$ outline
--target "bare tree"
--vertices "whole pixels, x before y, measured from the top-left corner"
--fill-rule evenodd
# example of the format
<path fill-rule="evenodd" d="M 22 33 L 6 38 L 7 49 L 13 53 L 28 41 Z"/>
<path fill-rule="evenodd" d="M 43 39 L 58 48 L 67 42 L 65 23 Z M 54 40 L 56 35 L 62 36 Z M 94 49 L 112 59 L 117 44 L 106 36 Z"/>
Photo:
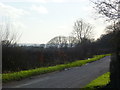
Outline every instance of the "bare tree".
<path fill-rule="evenodd" d="M 2 45 L 7 46 L 13 45 L 12 46 L 16 44 L 17 40 L 21 37 L 18 37 L 18 34 L 14 32 L 13 34 L 12 30 L 13 28 L 12 23 L 11 25 L 8 21 L 8 23 L 4 22 L 6 23 L 1 23 L 0 26 L 0 42 L 2 42 Z M 17 36 L 17 37 L 16 38 L 16 36 Z"/>
<path fill-rule="evenodd" d="M 68 43 L 69 47 L 73 47 L 76 43 L 77 45 L 77 41 L 76 37 L 70 36 L 68 38 Z"/>
<path fill-rule="evenodd" d="M 98 13 L 102 15 L 106 18 L 108 18 L 105 20 L 108 20 L 113 21 L 113 25 L 112 25 L 108 27 L 107 26 L 107 30 L 114 31 L 112 32 L 116 35 L 113 37 L 119 36 L 119 33 L 117 32 L 120 32 L 120 0 L 102 0 L 94 2 L 93 2 L 95 5 L 95 7 L 94 7 Z M 117 39 L 115 41 L 117 41 L 116 44 L 117 47 L 119 44 L 117 42 L 119 41 L 117 40 L 118 38 L 114 38 Z"/>
<path fill-rule="evenodd" d="M 120 27 L 120 22 L 116 22 L 118 23 L 115 23 L 106 27 L 106 29 L 105 29 L 107 33 L 114 32 L 114 31 L 118 32 Z"/>
<path fill-rule="evenodd" d="M 74 28 L 73 33 L 77 39 L 79 44 L 80 42 L 81 44 L 82 40 L 91 38 L 93 36 L 92 31 L 92 27 L 89 23 L 85 23 L 81 18 L 81 20 L 77 20 L 74 24 Z"/>
<path fill-rule="evenodd" d="M 116 54 L 112 55 L 111 59 L 110 68 L 110 74 L 111 72 L 110 77 L 111 81 L 110 83 L 110 87 L 115 88 L 119 88 L 120 84 L 120 69 L 119 71 L 120 65 L 120 38 L 119 40 L 120 36 L 120 0 L 104 0 L 100 1 L 97 1 L 93 3 L 96 5 L 95 8 L 98 12 L 100 14 L 101 14 L 107 18 L 107 20 L 113 21 L 114 22 L 113 25 L 110 26 L 106 29 L 110 29 L 108 30 L 113 31 L 114 36 L 113 34 L 114 41 L 112 42 L 115 46 L 115 53 Z"/>
<path fill-rule="evenodd" d="M 93 2 L 95 5 L 95 7 L 94 7 L 98 13 L 103 15 L 103 16 L 107 17 L 107 20 L 118 20 L 120 17 L 120 0 L 99 0 L 95 2 Z"/>
<path fill-rule="evenodd" d="M 47 44 L 54 47 L 60 47 L 61 48 L 66 46 L 67 44 L 67 37 L 63 36 L 57 36 L 53 38 L 47 43 Z"/>

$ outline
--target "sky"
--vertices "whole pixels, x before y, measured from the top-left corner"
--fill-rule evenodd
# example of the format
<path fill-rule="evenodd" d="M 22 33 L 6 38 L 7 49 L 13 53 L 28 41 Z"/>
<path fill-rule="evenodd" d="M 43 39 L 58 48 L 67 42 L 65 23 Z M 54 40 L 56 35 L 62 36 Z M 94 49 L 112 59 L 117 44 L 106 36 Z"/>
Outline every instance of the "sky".
<path fill-rule="evenodd" d="M 27 43 L 40 44 L 44 43 L 45 44 L 50 40 L 56 36 L 69 36 L 73 30 L 74 22 L 77 20 L 82 19 L 86 22 L 91 24 L 93 27 L 94 37 L 92 37 L 96 39 L 99 38 L 102 33 L 104 33 L 104 30 L 107 25 L 107 24 L 103 19 L 98 17 L 98 13 L 97 15 L 96 12 L 93 8 L 93 4 L 89 1 L 91 0 L 0 0 L 0 25 L 4 23 L 2 22 L 9 22 L 12 28 L 12 32 L 15 34 L 20 37 L 17 42 L 20 43 Z"/>

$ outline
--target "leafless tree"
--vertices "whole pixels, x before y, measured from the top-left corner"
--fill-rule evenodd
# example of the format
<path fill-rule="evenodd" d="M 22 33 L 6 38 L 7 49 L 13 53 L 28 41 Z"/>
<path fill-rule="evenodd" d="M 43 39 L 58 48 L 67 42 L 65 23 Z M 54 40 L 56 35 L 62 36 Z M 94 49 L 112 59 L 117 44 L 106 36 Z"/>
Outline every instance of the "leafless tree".
<path fill-rule="evenodd" d="M 77 41 L 76 37 L 70 36 L 68 36 L 68 43 L 69 47 L 73 47 L 77 42 Z"/>
<path fill-rule="evenodd" d="M 120 0 L 100 0 L 92 3 L 96 4 L 95 5 L 95 7 L 94 7 L 98 13 L 102 15 L 106 18 L 108 18 L 106 20 L 114 21 L 113 22 L 113 24 L 107 27 L 107 30 L 113 31 L 115 35 L 115 37 L 120 35 L 118 35 L 119 33 L 117 32 L 120 32 Z M 118 39 L 117 37 L 116 39 Z"/>
<path fill-rule="evenodd" d="M 95 2 L 93 2 L 95 5 L 95 7 L 94 7 L 99 14 L 101 14 L 107 18 L 107 20 L 118 20 L 120 17 L 120 0 L 99 0 Z"/>
<path fill-rule="evenodd" d="M 1 41 L 2 45 L 7 46 L 11 45 L 15 45 L 17 41 L 20 37 L 18 37 L 18 34 L 14 32 L 12 32 L 13 27 L 11 23 L 10 25 L 9 21 L 8 23 L 4 22 L 6 23 L 1 23 L 0 26 L 0 43 Z"/>
<path fill-rule="evenodd" d="M 54 47 L 60 47 L 61 48 L 66 46 L 67 44 L 67 37 L 63 36 L 57 36 L 55 37 L 48 42 L 47 44 Z"/>
<path fill-rule="evenodd" d="M 120 26 L 120 22 L 116 22 L 118 23 L 115 23 L 106 27 L 106 29 L 105 29 L 107 33 L 114 32 L 114 29 L 117 33 L 119 30 Z"/>
<path fill-rule="evenodd" d="M 82 40 L 91 38 L 93 36 L 92 31 L 93 28 L 92 27 L 89 23 L 85 23 L 81 18 L 81 20 L 77 20 L 74 24 L 74 28 L 73 33 L 77 39 L 79 44 L 80 42 L 81 44 Z"/>
<path fill-rule="evenodd" d="M 120 75 L 120 69 L 119 71 L 120 65 L 120 60 L 119 62 L 120 58 L 120 38 L 119 40 L 120 36 L 120 0 L 103 0 L 94 2 L 92 2 L 96 5 L 95 8 L 98 12 L 100 14 L 101 14 L 107 18 L 107 20 L 113 21 L 114 22 L 113 25 L 112 25 L 106 28 L 111 31 L 112 31 L 114 35 L 113 34 L 114 41 L 112 43 L 116 46 L 114 47 L 115 49 L 115 53 L 116 54 L 112 55 L 110 66 L 110 73 L 111 71 L 110 78 L 111 79 L 110 86 L 113 88 L 117 88 L 115 89 L 119 88 L 120 84 L 120 77 L 119 79 Z"/>

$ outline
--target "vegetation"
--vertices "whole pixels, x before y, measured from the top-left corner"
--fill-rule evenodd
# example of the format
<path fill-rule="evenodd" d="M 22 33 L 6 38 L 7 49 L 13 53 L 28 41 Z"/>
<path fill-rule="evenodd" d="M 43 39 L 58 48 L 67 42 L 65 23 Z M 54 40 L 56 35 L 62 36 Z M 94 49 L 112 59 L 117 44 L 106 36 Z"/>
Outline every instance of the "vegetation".
<path fill-rule="evenodd" d="M 37 75 L 51 72 L 59 70 L 62 70 L 66 68 L 74 67 L 83 65 L 89 62 L 95 61 L 100 59 L 106 56 L 110 55 L 111 54 L 106 54 L 104 55 L 97 55 L 92 58 L 84 60 L 80 60 L 65 64 L 57 65 L 56 66 L 44 67 L 34 69 L 21 71 L 20 72 L 16 72 L 12 73 L 2 74 L 2 80 L 4 83 L 7 82 L 15 80 L 21 80 L 21 79 L 35 75 Z"/>
<path fill-rule="evenodd" d="M 91 82 L 87 85 L 86 84 L 85 89 L 90 89 L 94 90 L 92 89 L 102 88 L 107 85 L 110 81 L 110 72 L 108 72 L 100 76 Z"/>
<path fill-rule="evenodd" d="M 2 45 L 2 72 L 4 73 L 2 76 L 3 82 L 6 82 L 14 80 L 20 80 L 23 78 L 29 77 L 30 76 L 37 75 L 54 71 L 61 70 L 72 67 L 79 66 L 86 64 L 86 63 L 94 61 L 106 56 L 106 55 L 97 56 L 93 58 L 91 58 L 94 54 L 95 55 L 105 54 L 110 53 L 114 53 L 111 58 L 110 67 L 110 83 L 111 87 L 115 88 L 119 88 L 120 84 L 120 72 L 119 68 L 120 64 L 120 36 L 120 0 L 112 1 L 114 0 L 104 0 L 100 1 L 92 2 L 95 4 L 95 8 L 98 13 L 106 17 L 106 20 L 115 22 L 113 24 L 107 27 L 108 32 L 100 37 L 99 39 L 95 40 L 92 37 L 92 28 L 91 24 L 85 22 L 81 19 L 82 20 L 77 20 L 74 24 L 72 35 L 67 37 L 65 36 L 57 36 L 51 39 L 46 45 L 47 46 L 48 44 L 48 47 L 43 47 L 37 46 L 39 47 L 33 46 L 19 46 L 17 43 L 17 37 L 19 38 L 17 34 L 13 33 L 10 32 L 12 28 L 9 24 L 9 23 L 2 26 L 2 23 L 0 26 L 0 30 L 1 30 L 0 34 Z M 86 59 L 86 58 L 90 58 L 92 59 Z M 1 32 L 4 31 L 3 33 Z M 75 61 L 78 60 L 80 61 Z"/>
<path fill-rule="evenodd" d="M 113 34 L 112 33 L 108 33 L 108 34 L 103 35 L 97 40 L 93 42 L 89 41 L 91 40 L 85 40 L 87 41 L 83 43 L 78 45 L 77 43 L 76 46 L 72 47 L 68 47 L 58 48 L 55 47 L 43 48 L 35 46 L 3 46 L 2 49 L 2 72 L 4 73 L 13 72 L 17 72 L 23 70 L 27 70 L 42 67 L 54 66 L 60 64 L 64 64 L 70 62 L 74 62 L 76 60 L 82 60 L 87 58 L 91 58 L 93 55 L 97 55 L 110 53 L 114 52 L 112 50 L 112 45 L 110 41 Z"/>
<path fill-rule="evenodd" d="M 92 31 L 92 26 L 88 23 L 81 19 L 82 20 L 76 20 L 76 22 L 74 22 L 74 25 L 72 35 L 68 36 L 69 37 L 61 36 L 57 36 L 50 40 L 46 45 L 32 46 L 22 46 L 18 45 L 15 37 L 18 37 L 17 34 L 11 34 L 10 29 L 13 29 L 6 25 L 4 29 L 5 33 L 4 31 L 5 34 L 1 35 L 4 36 L 2 40 L 2 71 L 3 73 L 16 72 L 20 71 L 25 70 L 33 69 L 43 67 L 54 66 L 60 64 L 64 64 L 78 60 L 82 60 L 87 58 L 91 58 L 94 55 L 98 55 L 110 53 L 113 53 L 112 45 L 110 41 L 112 36 L 113 35 L 109 33 L 101 36 L 99 39 L 95 40 L 93 40 Z"/>
<path fill-rule="evenodd" d="M 111 26 L 108 27 L 109 31 L 111 31 L 113 35 L 112 38 L 111 45 L 112 43 L 112 47 L 114 50 L 114 54 L 113 52 L 110 64 L 110 81 L 109 85 L 111 86 L 108 86 L 112 88 L 119 89 L 120 87 L 119 88 L 120 84 L 120 69 L 119 71 L 120 65 L 120 0 L 100 0 L 95 2 L 94 1 L 96 11 L 100 14 L 104 16 L 104 19 L 105 17 L 107 21 L 111 21 L 113 22 Z"/>

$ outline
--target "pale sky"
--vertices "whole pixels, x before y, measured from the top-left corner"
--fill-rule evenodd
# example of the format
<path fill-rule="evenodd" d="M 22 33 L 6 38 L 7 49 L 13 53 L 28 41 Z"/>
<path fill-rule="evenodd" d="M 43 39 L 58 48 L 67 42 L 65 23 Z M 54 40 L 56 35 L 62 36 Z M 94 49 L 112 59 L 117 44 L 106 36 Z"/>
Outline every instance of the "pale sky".
<path fill-rule="evenodd" d="M 69 36 L 73 30 L 73 26 L 75 21 L 82 18 L 82 19 L 88 23 L 90 23 L 94 28 L 94 38 L 98 38 L 103 32 L 105 27 L 106 27 L 106 22 L 102 19 L 98 19 L 97 15 L 94 10 L 93 8 L 93 4 L 88 0 L 0 0 L 0 23 L 1 23 L 6 20 L 10 20 L 8 21 L 13 25 L 14 29 L 14 32 L 17 32 L 20 36 L 21 34 L 20 40 L 19 38 L 18 43 L 32 43 L 36 44 L 47 43 L 48 41 L 56 36 L 62 35 L 63 36 Z"/>

